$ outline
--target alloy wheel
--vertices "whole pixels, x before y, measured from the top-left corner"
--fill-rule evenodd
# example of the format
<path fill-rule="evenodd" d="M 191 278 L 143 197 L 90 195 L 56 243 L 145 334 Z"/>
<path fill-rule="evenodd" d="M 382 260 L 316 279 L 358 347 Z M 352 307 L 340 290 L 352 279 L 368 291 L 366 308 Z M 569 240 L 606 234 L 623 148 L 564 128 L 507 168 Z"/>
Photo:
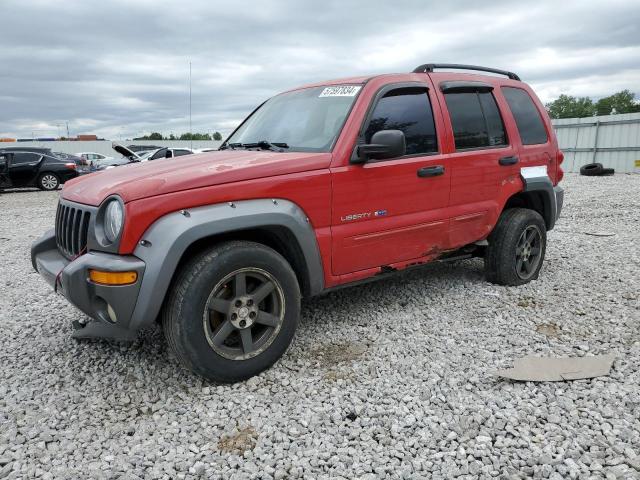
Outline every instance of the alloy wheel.
<path fill-rule="evenodd" d="M 54 175 L 50 174 L 45 174 L 41 179 L 41 184 L 44 189 L 49 190 L 53 190 L 57 188 L 58 186 L 58 180 Z"/>
<path fill-rule="evenodd" d="M 283 291 L 278 281 L 266 271 L 258 268 L 244 268 L 230 273 L 213 288 L 207 300 L 203 315 L 203 324 L 208 343 L 217 354 L 232 360 L 244 360 L 257 356 L 269 347 L 280 331 L 284 318 L 285 304 Z"/>
<path fill-rule="evenodd" d="M 516 246 L 516 264 L 515 266 L 518 277 L 524 280 L 530 279 L 535 273 L 542 257 L 542 235 L 539 229 L 536 225 L 528 225 L 520 236 Z"/>

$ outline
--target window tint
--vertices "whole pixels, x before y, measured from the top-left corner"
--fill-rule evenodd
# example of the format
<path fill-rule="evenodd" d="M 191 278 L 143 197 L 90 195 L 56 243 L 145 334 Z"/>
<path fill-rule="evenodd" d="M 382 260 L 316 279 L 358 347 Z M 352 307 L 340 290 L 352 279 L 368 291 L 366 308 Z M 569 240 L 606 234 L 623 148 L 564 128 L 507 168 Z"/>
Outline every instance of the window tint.
<path fill-rule="evenodd" d="M 189 154 L 193 153 L 187 150 L 180 149 L 177 149 L 173 150 L 173 155 L 174 157 L 186 155 L 191 155 Z"/>
<path fill-rule="evenodd" d="M 404 131 L 406 142 L 406 155 L 437 152 L 437 139 L 431 106 L 426 89 L 422 88 L 399 88 L 388 93 L 376 104 L 365 133 L 366 143 L 370 143 L 372 135 L 378 131 L 392 129 Z"/>
<path fill-rule="evenodd" d="M 528 93 L 524 90 L 512 87 L 503 87 L 502 91 L 505 97 L 513 115 L 523 144 L 526 145 L 546 143 L 548 138 L 542 119 L 539 112 Z"/>
<path fill-rule="evenodd" d="M 20 165 L 37 162 L 40 158 L 40 155 L 35 153 L 29 153 L 17 152 L 13 154 L 12 165 Z"/>
<path fill-rule="evenodd" d="M 452 93 L 444 94 L 453 129 L 456 149 L 464 149 L 488 147 L 506 145 L 506 137 L 502 120 L 496 102 L 491 92 L 467 92 L 463 93 Z"/>
<path fill-rule="evenodd" d="M 165 158 L 167 150 L 168 149 L 164 148 L 159 150 L 149 158 L 149 160 L 153 160 L 161 158 Z"/>

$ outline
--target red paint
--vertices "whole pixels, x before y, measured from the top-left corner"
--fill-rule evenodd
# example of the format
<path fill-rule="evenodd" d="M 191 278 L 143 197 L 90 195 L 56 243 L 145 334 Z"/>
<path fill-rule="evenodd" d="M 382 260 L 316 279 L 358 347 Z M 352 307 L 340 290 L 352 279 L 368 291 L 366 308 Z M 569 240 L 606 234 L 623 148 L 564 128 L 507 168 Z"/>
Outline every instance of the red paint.
<path fill-rule="evenodd" d="M 108 195 L 117 194 L 125 201 L 126 220 L 119 253 L 130 254 L 151 224 L 167 213 L 183 209 L 231 201 L 262 198 L 282 198 L 294 202 L 305 211 L 315 231 L 323 263 L 326 288 L 380 274 L 382 266 L 400 269 L 434 260 L 441 253 L 487 237 L 497 220 L 507 200 L 524 188 L 519 173 L 521 167 L 546 164 L 552 181 L 556 183 L 562 179 L 562 159 L 551 123 L 541 103 L 525 83 L 502 78 L 458 73 L 412 73 L 353 78 L 307 85 L 363 84 L 362 88 L 332 153 L 281 153 L 266 151 L 222 151 L 120 167 L 67 182 L 63 191 L 63 198 L 90 205 L 99 205 Z M 376 92 L 385 85 L 400 82 L 417 82 L 428 87 L 440 149 L 437 154 L 353 165 L 349 163 L 364 118 Z M 447 107 L 438 85 L 445 80 L 477 80 L 492 84 L 510 144 L 501 148 L 456 152 Z M 522 88 L 530 94 L 542 117 L 550 139 L 545 145 L 521 146 L 515 122 L 501 91 L 501 85 Z M 416 173 L 420 167 L 442 165 L 446 173 L 437 177 L 419 178 Z M 515 166 L 498 166 L 498 158 L 517 154 L 521 161 Z"/>

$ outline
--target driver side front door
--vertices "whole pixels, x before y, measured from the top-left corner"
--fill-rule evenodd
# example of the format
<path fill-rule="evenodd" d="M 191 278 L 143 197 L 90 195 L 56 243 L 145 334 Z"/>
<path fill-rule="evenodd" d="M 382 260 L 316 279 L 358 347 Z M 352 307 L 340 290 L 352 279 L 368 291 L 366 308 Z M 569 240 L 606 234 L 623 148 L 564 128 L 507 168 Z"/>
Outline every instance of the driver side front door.
<path fill-rule="evenodd" d="M 373 101 L 374 105 L 363 126 L 360 141 L 368 144 L 376 131 L 394 129 L 404 131 L 407 147 L 406 156 L 384 160 L 371 160 L 364 164 L 353 164 L 332 168 L 333 200 L 332 227 L 332 274 L 342 275 L 429 256 L 441 250 L 446 244 L 448 226 L 447 209 L 450 177 L 447 158 L 441 154 L 432 105 L 437 104 L 426 84 L 414 82 L 408 84 L 388 85 L 379 91 Z"/>

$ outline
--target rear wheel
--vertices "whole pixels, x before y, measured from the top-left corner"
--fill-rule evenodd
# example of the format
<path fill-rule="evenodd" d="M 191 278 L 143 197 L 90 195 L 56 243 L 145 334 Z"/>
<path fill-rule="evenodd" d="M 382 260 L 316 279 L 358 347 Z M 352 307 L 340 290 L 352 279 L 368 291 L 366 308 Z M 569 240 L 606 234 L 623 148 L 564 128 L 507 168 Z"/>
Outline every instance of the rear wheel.
<path fill-rule="evenodd" d="M 40 175 L 38 179 L 37 185 L 40 189 L 48 191 L 56 190 L 59 186 L 60 182 L 58 178 L 54 173 L 47 172 Z"/>
<path fill-rule="evenodd" d="M 539 213 L 531 209 L 519 208 L 515 208 L 504 211 L 488 240 L 488 245 L 485 257 L 485 271 L 486 277 L 490 282 L 505 285 L 518 286 L 538 278 L 539 272 L 543 263 L 546 247 L 546 227 L 543 219 Z"/>
<path fill-rule="evenodd" d="M 181 363 L 194 372 L 210 380 L 222 382 L 233 382 L 243 380 L 259 373 L 273 364 L 287 349 L 294 335 L 300 311 L 300 293 L 295 274 L 285 259 L 275 251 L 263 245 L 251 242 L 228 242 L 201 253 L 187 263 L 180 272 L 163 313 L 163 327 L 169 345 Z"/>

